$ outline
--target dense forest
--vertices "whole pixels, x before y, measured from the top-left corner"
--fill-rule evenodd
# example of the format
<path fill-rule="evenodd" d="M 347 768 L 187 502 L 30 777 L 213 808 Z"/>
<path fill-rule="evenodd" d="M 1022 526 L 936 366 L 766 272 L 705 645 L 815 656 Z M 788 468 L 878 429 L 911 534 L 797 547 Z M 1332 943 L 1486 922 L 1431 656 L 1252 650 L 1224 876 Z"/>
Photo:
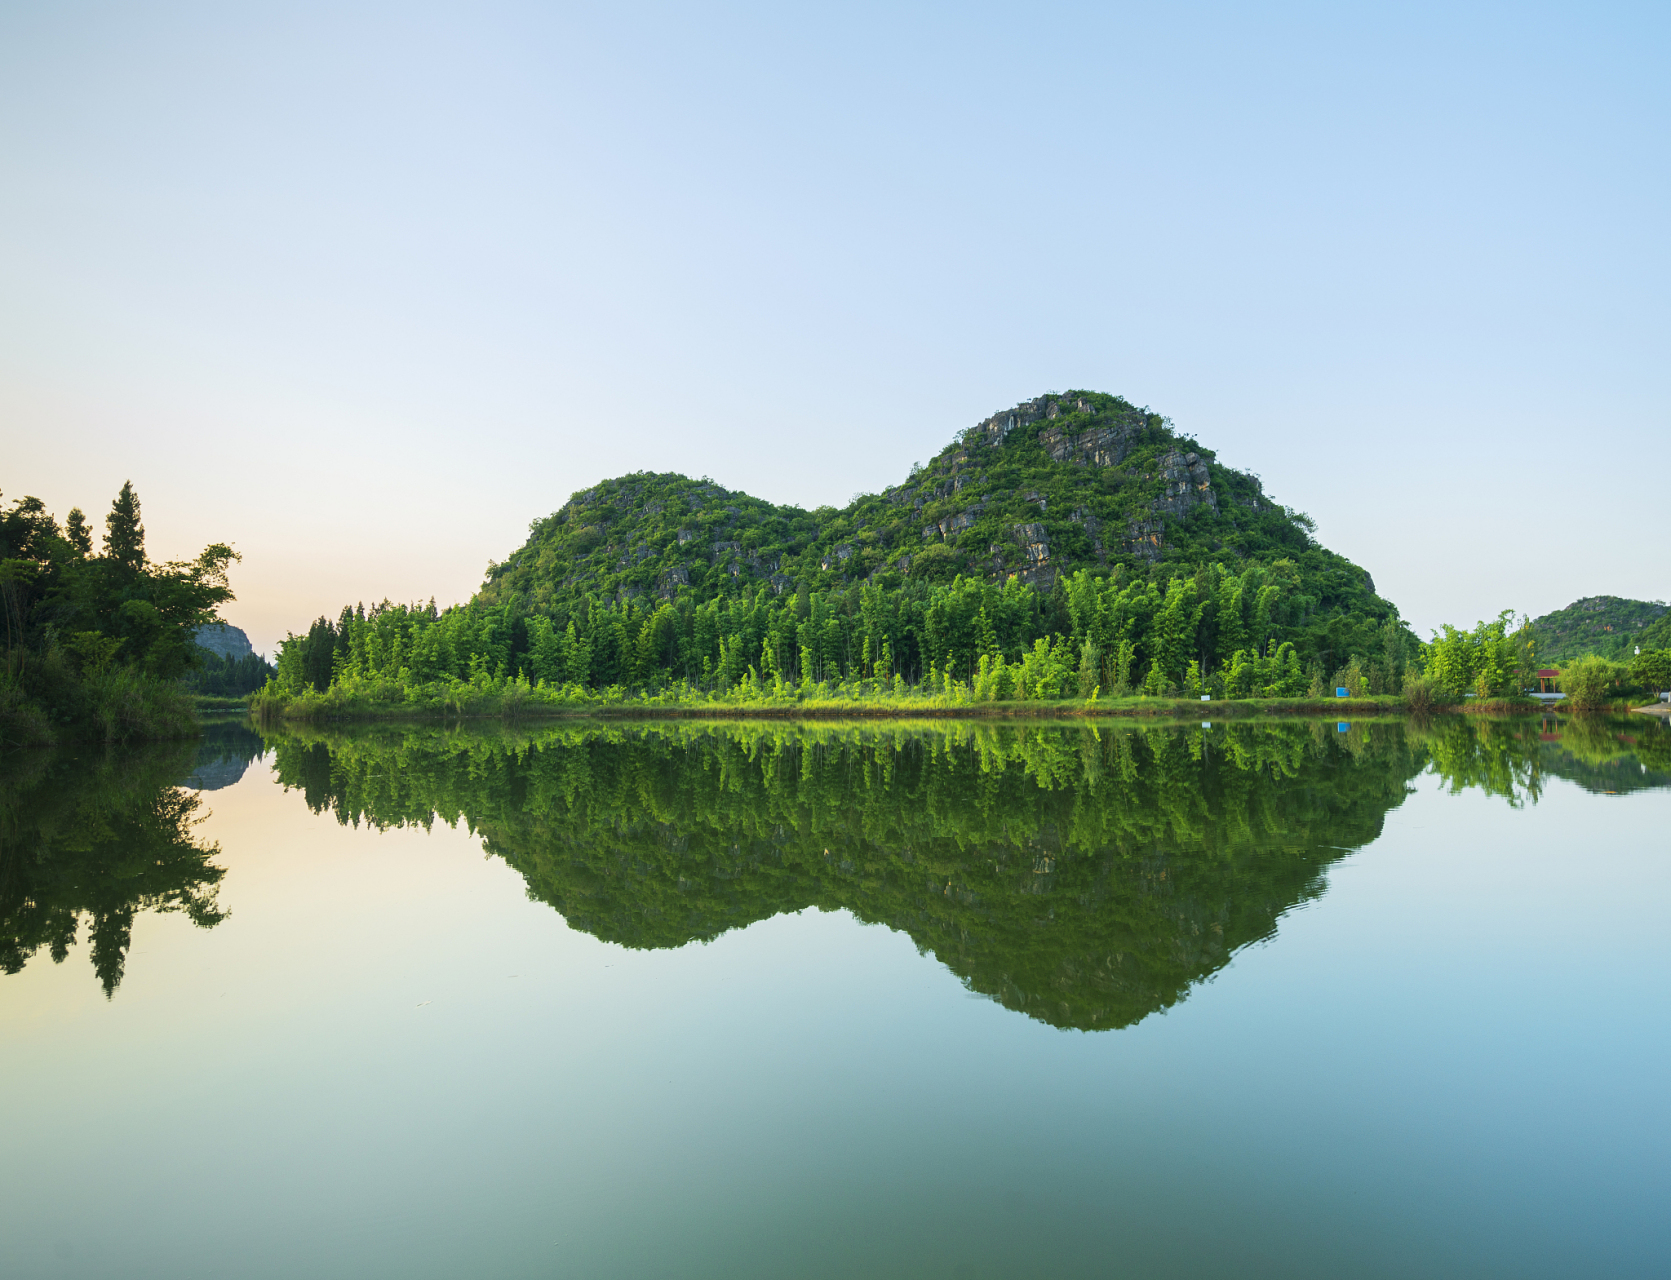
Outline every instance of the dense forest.
<path fill-rule="evenodd" d="M 977 424 L 901 485 L 834 510 L 782 507 L 677 475 L 637 474 L 593 486 L 532 527 L 527 544 L 489 572 L 477 597 L 457 608 L 394 604 L 349 607 L 281 643 L 271 698 L 282 702 L 333 691 L 343 700 L 402 701 L 461 683 L 523 682 L 551 690 L 632 692 L 671 685 L 718 692 L 747 687 L 852 693 L 954 685 L 988 699 L 1215 693 L 1220 696 L 1299 696 L 1345 684 L 1356 693 L 1396 692 L 1420 646 L 1363 570 L 1316 544 L 1309 519 L 1268 499 L 1257 477 L 1226 468 L 1160 417 L 1111 395 L 1077 392 L 1032 400 Z"/>
<path fill-rule="evenodd" d="M 4 667 L 0 674 L 0 745 L 49 742 L 60 738 L 116 741 L 194 733 L 191 702 L 180 681 L 207 657 L 193 640 L 198 628 L 216 621 L 216 608 L 233 597 L 226 575 L 237 554 L 224 544 L 210 545 L 193 561 L 155 563 L 147 556 L 139 500 L 131 484 L 124 484 L 106 518 L 101 551 L 95 552 L 92 529 L 80 508 L 72 509 L 61 526 L 37 497 L 23 497 L 0 513 L 0 612 L 4 617 Z"/>
<path fill-rule="evenodd" d="M 200 655 L 196 666 L 183 676 L 182 685 L 190 692 L 208 697 L 238 698 L 262 688 L 276 673 L 276 668 L 259 654 L 250 653 L 237 656 L 217 654 L 204 650 Z"/>

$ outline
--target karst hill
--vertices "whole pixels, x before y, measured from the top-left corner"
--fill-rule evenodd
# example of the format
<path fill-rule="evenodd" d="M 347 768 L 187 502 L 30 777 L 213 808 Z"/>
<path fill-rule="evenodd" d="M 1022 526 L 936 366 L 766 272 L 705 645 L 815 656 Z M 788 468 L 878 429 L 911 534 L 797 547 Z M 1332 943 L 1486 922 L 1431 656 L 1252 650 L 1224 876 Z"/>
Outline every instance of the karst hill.
<path fill-rule="evenodd" d="M 533 524 L 528 541 L 503 562 L 491 565 L 478 602 L 563 612 L 588 596 L 599 602 L 768 592 L 827 591 L 868 581 L 891 587 L 972 577 L 1001 582 L 1012 576 L 1045 590 L 1081 568 L 1168 577 L 1206 563 L 1295 563 L 1317 610 L 1388 616 L 1396 611 L 1375 596 L 1371 575 L 1314 542 L 1310 521 L 1267 498 L 1256 476 L 1222 466 L 1210 449 L 1176 432 L 1166 418 L 1111 394 L 1075 391 L 1030 399 L 975 424 L 899 484 L 838 509 L 784 506 L 677 474 L 635 473 L 576 492 L 557 512 Z"/>

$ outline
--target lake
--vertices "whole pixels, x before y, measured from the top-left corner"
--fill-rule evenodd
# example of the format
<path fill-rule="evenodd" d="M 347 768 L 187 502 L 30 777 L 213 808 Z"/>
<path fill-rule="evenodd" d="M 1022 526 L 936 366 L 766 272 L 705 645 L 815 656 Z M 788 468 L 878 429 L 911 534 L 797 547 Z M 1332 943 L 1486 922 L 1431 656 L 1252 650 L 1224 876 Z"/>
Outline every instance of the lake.
<path fill-rule="evenodd" d="M 1410 722 L 747 724 L 544 724 L 479 731 L 431 725 L 270 734 L 215 724 L 201 744 L 15 755 L 0 763 L 0 1077 L 8 1134 L 0 1180 L 0 1274 L 9 1277 L 1644 1277 L 1671 1274 L 1671 929 L 1671 728 L 1641 717 Z"/>

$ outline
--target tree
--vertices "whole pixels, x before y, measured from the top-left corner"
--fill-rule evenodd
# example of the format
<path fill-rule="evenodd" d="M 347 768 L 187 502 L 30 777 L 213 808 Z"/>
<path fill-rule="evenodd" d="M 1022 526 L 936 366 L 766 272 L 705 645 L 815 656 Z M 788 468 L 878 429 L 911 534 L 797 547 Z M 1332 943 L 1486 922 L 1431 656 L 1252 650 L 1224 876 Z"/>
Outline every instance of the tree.
<path fill-rule="evenodd" d="M 92 555 L 92 538 L 91 529 L 84 514 L 78 506 L 70 510 L 66 518 L 65 531 L 66 538 L 82 558 Z"/>
<path fill-rule="evenodd" d="M 107 530 L 104 541 L 106 558 L 134 574 L 141 572 L 145 566 L 144 530 L 140 517 L 140 504 L 131 482 L 127 480 L 121 488 L 106 519 Z"/>
<path fill-rule="evenodd" d="M 1619 683 L 1626 671 L 1622 666 L 1595 655 L 1584 655 L 1569 662 L 1561 673 L 1560 684 L 1567 697 L 1567 704 L 1579 711 L 1595 709 L 1604 705 L 1613 687 Z"/>
<path fill-rule="evenodd" d="M 1671 648 L 1641 652 L 1634 657 L 1630 665 L 1631 678 L 1637 684 L 1656 693 L 1671 690 Z"/>

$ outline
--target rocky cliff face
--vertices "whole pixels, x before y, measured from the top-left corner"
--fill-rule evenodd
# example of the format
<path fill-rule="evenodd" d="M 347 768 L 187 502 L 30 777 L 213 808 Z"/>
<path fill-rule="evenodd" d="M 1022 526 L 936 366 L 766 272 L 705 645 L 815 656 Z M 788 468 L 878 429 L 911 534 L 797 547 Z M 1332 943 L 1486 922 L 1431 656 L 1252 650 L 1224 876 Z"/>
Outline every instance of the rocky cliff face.
<path fill-rule="evenodd" d="M 251 642 L 241 629 L 224 623 L 199 627 L 193 638 L 199 646 L 220 657 L 241 658 L 254 652 Z"/>
<path fill-rule="evenodd" d="M 766 589 L 776 593 L 873 581 L 946 580 L 963 573 L 1001 581 L 1012 574 L 1043 589 L 1080 567 L 1145 569 L 1171 561 L 1279 559 L 1317 550 L 1306 531 L 1263 494 L 1258 478 L 1220 466 L 1211 451 L 1177 434 L 1164 418 L 1117 397 L 1087 391 L 1035 397 L 981 419 L 904 482 L 838 510 L 779 506 L 683 476 L 639 473 L 582 490 L 535 528 L 529 542 L 503 564 L 492 565 L 480 598 L 490 603 L 515 597 L 538 609 L 588 595 L 605 600 Z M 1347 565 L 1355 582 L 1363 571 Z"/>

